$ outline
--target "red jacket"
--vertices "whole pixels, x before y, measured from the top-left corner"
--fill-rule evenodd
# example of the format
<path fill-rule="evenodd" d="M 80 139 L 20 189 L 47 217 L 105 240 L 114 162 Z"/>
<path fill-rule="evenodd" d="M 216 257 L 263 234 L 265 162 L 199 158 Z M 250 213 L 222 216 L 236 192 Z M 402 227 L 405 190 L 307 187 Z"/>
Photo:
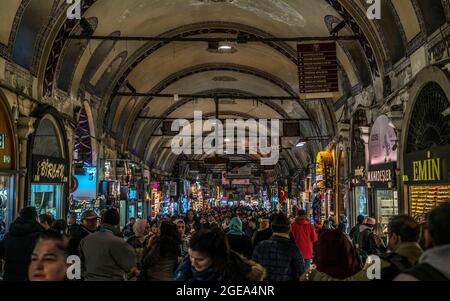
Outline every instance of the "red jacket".
<path fill-rule="evenodd" d="M 312 226 L 308 220 L 299 217 L 291 227 L 291 231 L 295 239 L 295 241 L 302 254 L 305 259 L 313 259 L 313 243 L 317 241 L 317 234 L 315 230 L 313 224 Z"/>

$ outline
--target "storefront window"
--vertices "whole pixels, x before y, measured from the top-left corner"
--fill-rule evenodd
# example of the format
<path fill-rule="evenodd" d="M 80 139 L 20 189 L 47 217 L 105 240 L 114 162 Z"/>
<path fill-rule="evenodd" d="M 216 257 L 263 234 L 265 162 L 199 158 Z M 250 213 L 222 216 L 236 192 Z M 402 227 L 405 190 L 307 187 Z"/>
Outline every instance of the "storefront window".
<path fill-rule="evenodd" d="M 136 214 L 135 209 L 135 204 L 130 204 L 129 207 L 128 214 L 128 218 L 136 217 L 135 212 Z"/>
<path fill-rule="evenodd" d="M 138 202 L 138 212 L 137 217 L 139 218 L 143 218 L 143 204 L 142 202 Z"/>
<path fill-rule="evenodd" d="M 410 187 L 411 212 L 414 219 L 420 223 L 426 222 L 426 217 L 429 212 L 437 206 L 442 205 L 446 203 L 450 203 L 450 185 L 444 186 L 414 186 Z"/>
<path fill-rule="evenodd" d="M 56 219 L 61 219 L 61 204 L 63 203 L 62 198 L 62 185 L 38 184 L 32 184 L 31 189 L 31 205 L 37 208 L 38 214 L 42 214 L 49 213 Z"/>
<path fill-rule="evenodd" d="M 122 200 L 119 202 L 120 208 L 119 210 L 120 214 L 120 228 L 123 229 L 127 223 L 126 214 L 126 201 Z"/>
<path fill-rule="evenodd" d="M 376 190 L 376 194 L 377 212 L 378 223 L 382 225 L 384 231 L 387 231 L 387 226 L 389 222 L 392 217 L 398 214 L 398 195 L 397 191 L 391 190 Z"/>
<path fill-rule="evenodd" d="M 6 231 L 8 225 L 11 221 L 9 219 L 9 211 L 10 193 L 11 189 L 10 185 L 9 176 L 0 176 L 0 240 L 4 238 L 3 237 Z"/>
<path fill-rule="evenodd" d="M 357 216 L 361 215 L 366 216 L 368 215 L 368 188 L 365 186 L 356 186 L 355 189 L 356 212 Z"/>

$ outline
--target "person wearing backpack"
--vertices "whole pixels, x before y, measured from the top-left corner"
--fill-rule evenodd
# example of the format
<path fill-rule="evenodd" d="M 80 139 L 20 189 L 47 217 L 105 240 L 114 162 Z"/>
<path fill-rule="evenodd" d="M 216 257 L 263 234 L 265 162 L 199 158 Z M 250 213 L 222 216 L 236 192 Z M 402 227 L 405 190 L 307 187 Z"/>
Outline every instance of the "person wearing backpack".
<path fill-rule="evenodd" d="M 352 241 L 353 245 L 357 248 L 359 247 L 360 229 L 360 228 L 363 224 L 365 219 L 365 216 L 363 215 L 359 215 L 357 218 L 357 223 L 350 231 L 349 235 Z"/>
<path fill-rule="evenodd" d="M 399 275 L 395 278 L 395 281 L 450 281 L 450 204 L 445 204 L 433 209 L 428 217 L 427 225 L 427 229 L 425 229 L 425 238 L 427 250 L 420 258 L 418 264 L 409 270 Z"/>
<path fill-rule="evenodd" d="M 380 279 L 374 279 L 372 280 L 392 281 L 395 277 L 414 266 L 423 253 L 423 251 L 417 242 L 418 242 L 420 231 L 420 226 L 413 218 L 407 215 L 397 215 L 392 218 L 388 225 L 389 247 L 392 252 L 380 256 Z M 368 281 L 373 279 L 369 279 L 371 265 L 366 265 L 363 270 L 351 276 L 344 279 L 333 278 L 331 276 L 316 270 L 311 270 L 302 275 L 301 280 L 318 281 L 334 281 L 338 280 L 347 281 Z"/>

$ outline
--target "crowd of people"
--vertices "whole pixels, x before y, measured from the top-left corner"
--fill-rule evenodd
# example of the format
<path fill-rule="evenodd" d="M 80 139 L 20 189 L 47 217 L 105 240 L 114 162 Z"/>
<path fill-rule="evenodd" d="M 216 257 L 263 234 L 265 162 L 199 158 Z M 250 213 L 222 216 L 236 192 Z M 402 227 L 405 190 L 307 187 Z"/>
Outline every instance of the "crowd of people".
<path fill-rule="evenodd" d="M 244 207 L 226 208 L 217 208 L 199 212 L 190 211 L 184 216 L 160 217 L 153 220 L 131 218 L 128 224 L 120 230 L 120 213 L 114 208 L 105 209 L 99 216 L 93 211 L 87 210 L 81 216 L 81 223 L 77 223 L 75 213 L 70 213 L 66 220 L 54 220 L 50 214 L 38 215 L 34 207 L 23 208 L 0 244 L 0 257 L 4 262 L 3 281 L 59 281 L 68 280 L 66 259 L 72 255 L 80 256 L 81 264 L 80 280 L 89 281 L 300 281 L 329 281 L 336 280 L 357 281 L 372 280 L 369 271 L 370 255 L 378 255 L 381 263 L 381 280 L 450 280 L 450 205 L 443 205 L 433 210 L 429 215 L 427 224 L 420 225 L 412 218 L 406 215 L 394 216 L 388 226 L 388 234 L 384 233 L 374 218 L 359 216 L 357 224 L 347 233 L 346 221 L 343 217 L 337 225 L 332 217 L 319 226 L 311 224 L 306 211 L 300 209 L 295 217 L 288 217 L 282 212 L 271 213 Z"/>

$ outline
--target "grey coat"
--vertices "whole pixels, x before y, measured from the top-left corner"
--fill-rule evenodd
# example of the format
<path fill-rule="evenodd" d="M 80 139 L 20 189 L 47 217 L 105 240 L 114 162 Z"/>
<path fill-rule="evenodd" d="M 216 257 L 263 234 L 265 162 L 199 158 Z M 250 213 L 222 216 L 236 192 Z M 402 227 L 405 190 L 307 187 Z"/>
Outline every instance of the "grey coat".
<path fill-rule="evenodd" d="M 137 258 L 134 249 L 122 239 L 114 235 L 114 233 L 107 227 L 102 227 L 101 230 L 85 237 L 80 243 L 80 253 L 83 264 L 83 274 L 86 281 L 124 281 L 124 275 L 129 272 L 132 268 L 137 266 Z"/>

